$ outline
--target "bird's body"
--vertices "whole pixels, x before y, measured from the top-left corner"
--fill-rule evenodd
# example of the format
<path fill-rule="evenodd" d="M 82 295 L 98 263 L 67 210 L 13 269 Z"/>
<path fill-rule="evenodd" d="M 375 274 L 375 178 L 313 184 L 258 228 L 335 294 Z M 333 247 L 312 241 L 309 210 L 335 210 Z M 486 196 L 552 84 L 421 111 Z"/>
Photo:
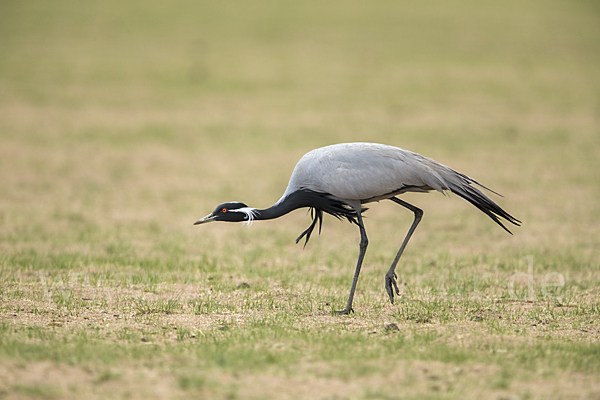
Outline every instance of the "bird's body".
<path fill-rule="evenodd" d="M 435 189 L 440 191 L 447 189 L 441 176 L 448 168 L 418 154 L 392 146 L 370 143 L 343 143 L 320 148 L 309 152 L 302 157 L 295 167 L 283 197 L 300 188 L 308 188 L 317 192 L 328 193 L 339 199 L 350 201 L 359 201 L 363 203 L 380 199 L 407 191 L 423 191 Z"/>
<path fill-rule="evenodd" d="M 393 304 L 392 285 L 398 295 L 395 277 L 395 267 L 409 239 L 423 215 L 421 210 L 395 197 L 406 192 L 450 191 L 468 201 L 487 215 L 506 230 L 499 217 L 518 226 L 520 222 L 502 209 L 476 187 L 489 190 L 474 180 L 426 157 L 403 149 L 387 145 L 371 143 L 342 143 L 311 150 L 301 158 L 294 169 L 287 188 L 278 202 L 270 208 L 262 210 L 248 207 L 244 204 L 235 202 L 221 204 L 208 216 L 195 223 L 199 224 L 215 220 L 238 222 L 277 218 L 295 209 L 309 206 L 313 211 L 313 224 L 299 236 L 298 241 L 306 235 L 306 243 L 317 223 L 321 224 L 324 212 L 340 218 L 344 217 L 359 226 L 361 233 L 361 242 L 359 258 L 347 306 L 341 313 L 346 314 L 352 310 L 352 301 L 358 277 L 368 242 L 362 221 L 363 204 L 388 198 L 414 212 L 415 219 L 386 277 L 386 288 Z"/>

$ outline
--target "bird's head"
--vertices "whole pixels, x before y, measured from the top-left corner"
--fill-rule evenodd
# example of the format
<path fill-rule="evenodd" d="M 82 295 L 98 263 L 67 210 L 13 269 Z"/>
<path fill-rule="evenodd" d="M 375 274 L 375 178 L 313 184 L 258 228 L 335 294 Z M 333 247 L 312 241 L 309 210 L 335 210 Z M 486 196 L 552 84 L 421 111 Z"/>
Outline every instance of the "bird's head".
<path fill-rule="evenodd" d="M 214 221 L 239 222 L 246 222 L 251 223 L 254 219 L 256 210 L 247 206 L 246 204 L 238 202 L 226 202 L 228 203 L 223 203 L 217 206 L 214 211 L 194 223 L 194 225 L 202 224 Z"/>

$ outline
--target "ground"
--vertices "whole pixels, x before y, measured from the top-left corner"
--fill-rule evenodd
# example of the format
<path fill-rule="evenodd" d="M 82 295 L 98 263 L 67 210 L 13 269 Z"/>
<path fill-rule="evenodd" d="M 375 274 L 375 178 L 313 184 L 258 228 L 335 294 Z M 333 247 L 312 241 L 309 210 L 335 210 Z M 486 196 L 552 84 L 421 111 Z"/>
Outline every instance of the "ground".
<path fill-rule="evenodd" d="M 512 2 L 499 5 L 468 2 L 384 2 L 376 5 L 345 2 L 284 4 L 268 1 L 239 4 L 176 1 L 168 4 L 5 1 L 0 7 L 0 332 L 0 397 L 9 399 L 54 398 L 378 399 L 600 399 L 600 179 L 600 38 L 597 5 L 587 1 Z M 297 159 L 315 147 L 350 141 L 380 142 L 416 151 L 470 176 L 504 196 L 489 195 L 523 224 L 509 235 L 471 205 L 452 195 L 410 194 L 402 197 L 426 212 L 397 269 L 401 295 L 392 306 L 384 289 L 384 276 L 414 216 L 390 201 L 370 204 L 365 216 L 369 245 L 351 316 L 334 315 L 345 305 L 358 252 L 358 228 L 326 216 L 321 233 L 304 248 L 293 241 L 311 222 L 304 210 L 250 226 L 222 223 L 191 225 L 221 202 L 236 200 L 261 209 L 280 199 Z"/>

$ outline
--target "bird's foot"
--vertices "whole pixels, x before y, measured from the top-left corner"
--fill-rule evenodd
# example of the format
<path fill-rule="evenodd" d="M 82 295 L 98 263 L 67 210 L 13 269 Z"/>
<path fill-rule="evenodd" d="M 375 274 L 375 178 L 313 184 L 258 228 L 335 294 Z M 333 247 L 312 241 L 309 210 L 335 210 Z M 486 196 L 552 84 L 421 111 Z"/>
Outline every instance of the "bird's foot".
<path fill-rule="evenodd" d="M 344 310 L 336 311 L 338 310 L 334 311 L 335 316 L 336 315 L 349 315 L 350 313 L 354 313 L 354 312 L 353 308 L 346 307 Z"/>
<path fill-rule="evenodd" d="M 397 276 L 395 272 L 388 272 L 385 276 L 385 287 L 389 297 L 391 304 L 394 304 L 394 290 L 396 293 L 396 295 L 400 296 L 400 292 L 396 282 Z"/>

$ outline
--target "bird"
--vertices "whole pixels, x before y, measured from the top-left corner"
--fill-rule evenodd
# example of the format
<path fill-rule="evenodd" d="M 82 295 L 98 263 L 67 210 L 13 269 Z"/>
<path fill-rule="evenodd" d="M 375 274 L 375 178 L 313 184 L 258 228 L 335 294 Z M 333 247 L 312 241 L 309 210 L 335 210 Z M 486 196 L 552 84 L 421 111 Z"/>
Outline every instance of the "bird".
<path fill-rule="evenodd" d="M 362 215 L 367 209 L 362 205 L 388 199 L 412 212 L 414 219 L 385 277 L 385 286 L 390 302 L 394 305 L 394 293 L 400 297 L 397 281 L 396 267 L 407 245 L 423 216 L 423 210 L 399 198 L 402 194 L 410 192 L 425 193 L 435 191 L 445 194 L 452 193 L 467 201 L 484 213 L 507 232 L 511 234 L 501 219 L 519 227 L 522 223 L 504 210 L 486 195 L 483 190 L 500 195 L 471 178 L 420 154 L 389 145 L 374 143 L 341 143 L 318 148 L 307 153 L 296 164 L 284 193 L 274 205 L 265 209 L 257 209 L 236 201 L 219 204 L 210 214 L 196 221 L 194 226 L 216 221 L 253 223 L 254 221 L 276 219 L 300 208 L 309 208 L 312 220 L 311 225 L 296 238 L 296 243 L 305 238 L 305 247 L 318 223 L 321 230 L 324 212 L 339 219 L 345 219 L 358 226 L 360 233 L 359 254 L 346 306 L 336 313 L 342 315 L 353 313 L 353 300 L 359 276 L 368 245 L 368 240 Z"/>

